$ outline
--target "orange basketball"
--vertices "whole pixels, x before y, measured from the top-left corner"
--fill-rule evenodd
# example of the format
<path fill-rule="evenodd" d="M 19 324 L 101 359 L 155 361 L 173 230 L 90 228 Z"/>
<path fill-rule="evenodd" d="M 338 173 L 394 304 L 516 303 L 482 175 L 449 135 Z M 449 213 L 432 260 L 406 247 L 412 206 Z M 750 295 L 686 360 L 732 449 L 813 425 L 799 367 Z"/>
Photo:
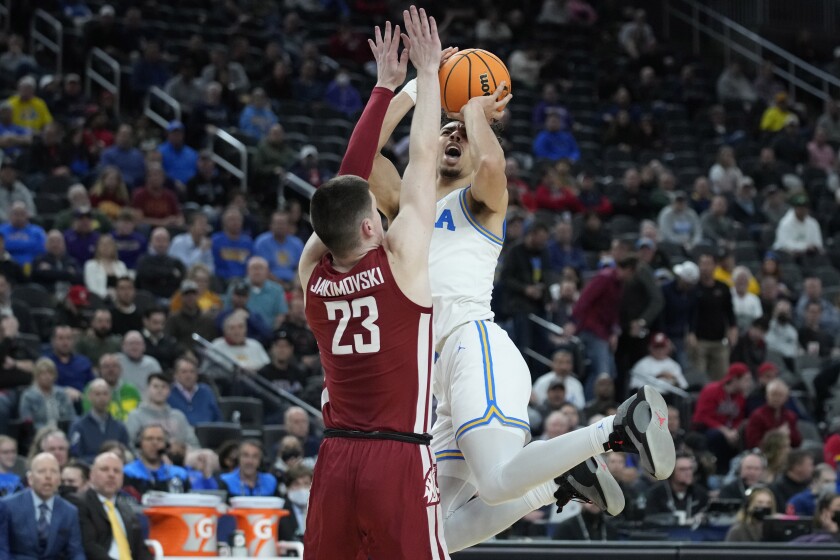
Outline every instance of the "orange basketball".
<path fill-rule="evenodd" d="M 485 50 L 477 49 L 467 49 L 458 52 L 448 59 L 446 63 L 439 69 L 439 76 L 443 109 L 449 112 L 459 112 L 472 96 L 492 95 L 500 82 L 506 81 L 505 96 L 511 89 L 511 82 L 508 69 L 499 57 Z"/>

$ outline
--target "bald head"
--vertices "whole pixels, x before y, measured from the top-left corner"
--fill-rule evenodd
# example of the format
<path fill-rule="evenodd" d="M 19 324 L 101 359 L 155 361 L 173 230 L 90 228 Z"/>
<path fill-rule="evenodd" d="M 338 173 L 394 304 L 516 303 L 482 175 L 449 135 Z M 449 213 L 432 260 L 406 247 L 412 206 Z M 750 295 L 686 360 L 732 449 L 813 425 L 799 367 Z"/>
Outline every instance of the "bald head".
<path fill-rule="evenodd" d="M 50 453 L 43 452 L 36 455 L 31 461 L 27 476 L 28 483 L 37 496 L 43 500 L 47 500 L 56 494 L 60 481 L 60 468 L 58 460 Z"/>
<path fill-rule="evenodd" d="M 90 480 L 90 486 L 98 493 L 108 499 L 113 499 L 116 494 L 123 485 L 123 462 L 118 455 L 112 452 L 105 452 L 96 457 L 91 469 Z"/>
<path fill-rule="evenodd" d="M 263 286 L 268 279 L 269 271 L 269 266 L 266 258 L 255 256 L 248 260 L 247 271 L 248 280 L 251 285 L 259 287 Z"/>
<path fill-rule="evenodd" d="M 170 235 L 167 229 L 162 227 L 157 227 L 152 232 L 150 239 L 150 245 L 153 252 L 159 255 L 164 255 L 168 252 L 170 241 Z"/>
<path fill-rule="evenodd" d="M 145 343 L 141 333 L 137 331 L 129 331 L 124 336 L 122 344 L 122 350 L 125 355 L 132 360 L 139 361 L 143 356 L 145 352 Z"/>

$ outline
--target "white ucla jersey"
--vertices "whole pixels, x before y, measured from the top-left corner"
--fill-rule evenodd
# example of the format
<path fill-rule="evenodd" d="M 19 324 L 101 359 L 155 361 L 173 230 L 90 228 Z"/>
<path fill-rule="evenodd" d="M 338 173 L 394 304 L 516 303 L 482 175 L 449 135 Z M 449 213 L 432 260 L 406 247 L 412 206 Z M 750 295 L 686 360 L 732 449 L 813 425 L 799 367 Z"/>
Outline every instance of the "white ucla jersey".
<path fill-rule="evenodd" d="M 457 326 L 471 321 L 492 319 L 491 300 L 495 271 L 504 240 L 480 224 L 472 215 L 467 205 L 467 187 L 453 191 L 437 202 L 436 219 L 430 247 L 429 270 L 433 304 L 434 337 L 436 341 L 444 340 Z"/>

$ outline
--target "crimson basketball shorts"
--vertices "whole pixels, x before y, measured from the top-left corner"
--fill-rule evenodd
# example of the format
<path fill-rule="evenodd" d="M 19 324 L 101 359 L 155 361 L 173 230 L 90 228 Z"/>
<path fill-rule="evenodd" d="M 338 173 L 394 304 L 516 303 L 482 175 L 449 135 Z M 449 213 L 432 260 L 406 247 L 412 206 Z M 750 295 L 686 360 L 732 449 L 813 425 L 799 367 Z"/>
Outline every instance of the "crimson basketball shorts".
<path fill-rule="evenodd" d="M 444 541 L 435 463 L 429 446 L 388 440 L 328 438 L 321 445 L 314 473 L 304 535 L 305 555 L 306 560 L 440 560 L 449 558 Z"/>

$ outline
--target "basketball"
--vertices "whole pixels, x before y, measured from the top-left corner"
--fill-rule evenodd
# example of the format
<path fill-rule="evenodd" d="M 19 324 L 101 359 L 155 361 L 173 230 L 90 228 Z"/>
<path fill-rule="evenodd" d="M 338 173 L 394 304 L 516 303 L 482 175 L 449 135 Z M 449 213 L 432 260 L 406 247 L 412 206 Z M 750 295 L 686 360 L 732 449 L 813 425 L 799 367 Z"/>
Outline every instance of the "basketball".
<path fill-rule="evenodd" d="M 466 49 L 451 56 L 439 70 L 439 76 L 443 109 L 449 112 L 459 112 L 469 99 L 481 95 L 492 95 L 500 82 L 506 81 L 505 95 L 511 91 L 511 82 L 508 69 L 499 57 L 485 50 L 477 49 Z"/>

